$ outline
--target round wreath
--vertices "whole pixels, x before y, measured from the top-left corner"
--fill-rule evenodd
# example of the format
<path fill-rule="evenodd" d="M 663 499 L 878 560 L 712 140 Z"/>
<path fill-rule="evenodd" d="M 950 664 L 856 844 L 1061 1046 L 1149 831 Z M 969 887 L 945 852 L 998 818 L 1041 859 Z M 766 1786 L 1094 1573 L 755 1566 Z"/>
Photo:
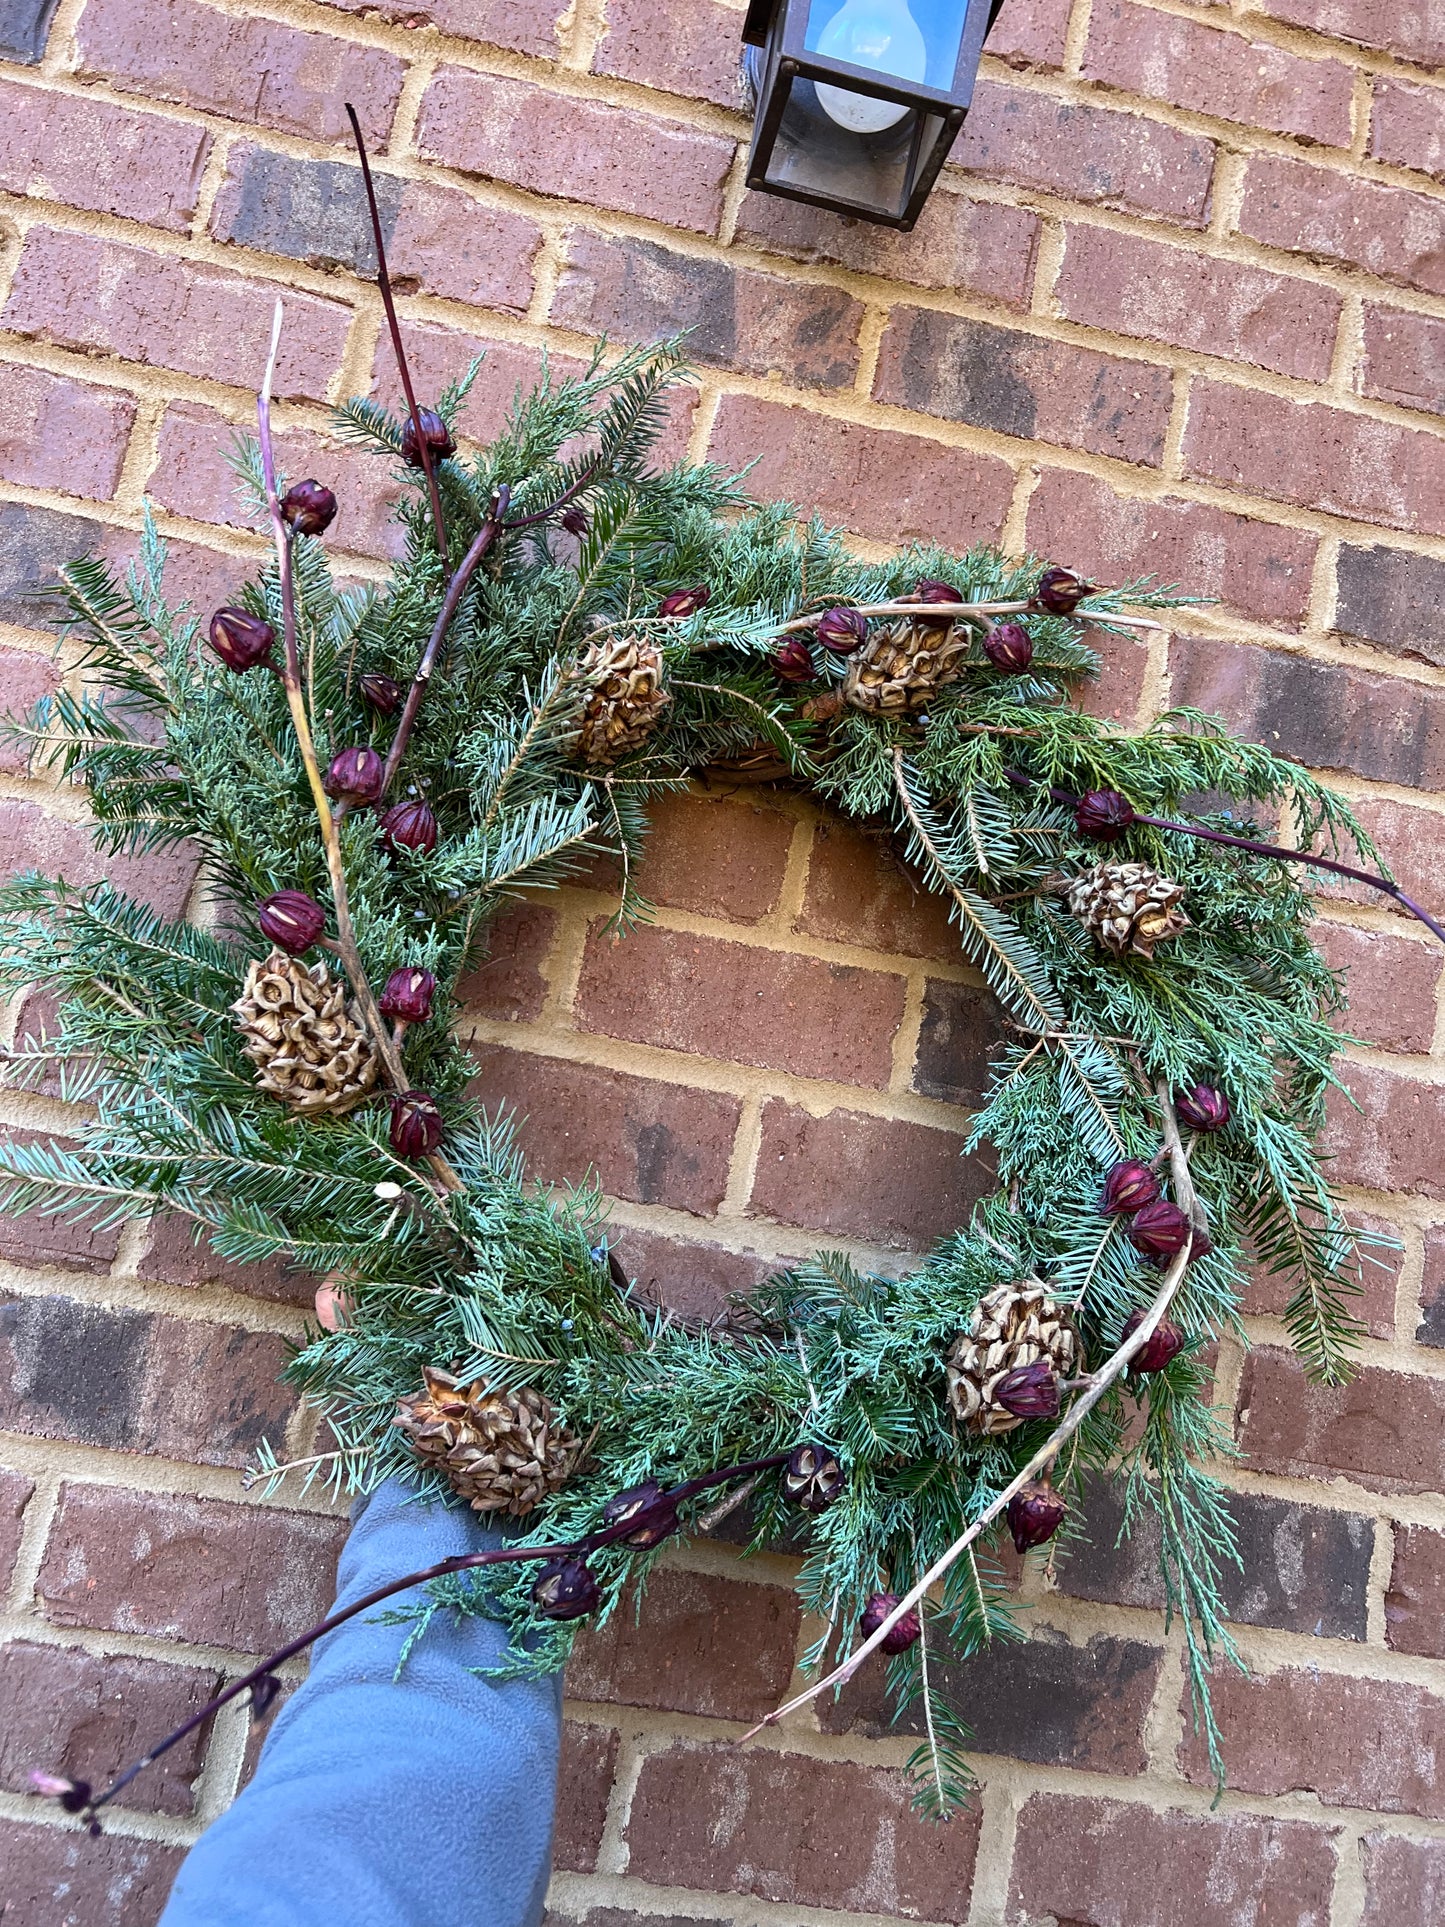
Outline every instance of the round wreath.
<path fill-rule="evenodd" d="M 1075 1534 L 1087 1477 L 1124 1480 L 1128 1517 L 1157 1516 L 1168 1602 L 1187 1623 L 1196 1706 L 1218 1760 L 1205 1676 L 1226 1635 L 1217 1572 L 1235 1553 L 1224 1492 L 1207 1467 L 1228 1448 L 1209 1402 L 1208 1345 L 1237 1322 L 1246 1261 L 1289 1275 L 1288 1329 L 1316 1377 L 1343 1372 L 1362 1238 L 1334 1202 L 1313 1148 L 1339 1039 L 1340 987 L 1306 935 L 1311 905 L 1293 861 L 1322 835 L 1373 852 L 1343 803 L 1300 768 L 1186 710 L 1120 734 L 1070 700 L 1097 665 L 1083 638 L 1150 624 L 1133 610 L 1184 600 L 1143 581 L 1104 591 L 1034 559 L 916 548 L 888 562 L 859 562 L 839 535 L 710 467 L 652 465 L 666 390 L 684 371 L 673 343 L 520 394 L 499 438 L 460 455 L 451 428 L 476 370 L 400 422 L 365 400 L 346 404 L 338 426 L 400 474 L 405 551 L 384 588 L 337 588 L 322 539 L 338 505 L 324 485 L 277 478 L 264 388 L 258 442 L 237 449 L 241 489 L 275 533 L 275 561 L 205 623 L 162 599 L 164 546 L 150 526 L 124 584 L 93 558 L 67 570 L 68 633 L 83 646 L 89 693 L 55 696 L 21 726 L 35 753 L 87 788 L 103 850 L 197 844 L 219 914 L 211 930 L 162 919 L 113 888 L 26 875 L 0 898 L 4 981 L 57 993 L 56 1028 L 10 1054 L 11 1078 L 41 1078 L 57 1064 L 90 1109 L 75 1145 L 8 1144 L 2 1207 L 120 1218 L 178 1211 L 229 1261 L 285 1260 L 325 1280 L 328 1315 L 286 1370 L 329 1430 L 329 1450 L 293 1469 L 263 1452 L 256 1473 L 365 1491 L 389 1473 L 512 1522 L 502 1548 L 428 1576 L 416 1623 L 444 1606 L 508 1621 L 517 1673 L 559 1666 L 580 1618 L 609 1614 L 675 1531 L 711 1530 L 730 1512 L 754 1548 L 785 1538 L 804 1555 L 797 1590 L 825 1629 L 808 1657 L 822 1690 L 882 1646 L 896 1704 L 929 1699 L 916 1770 L 921 1805 L 944 1814 L 967 1793 L 966 1731 L 938 1693 L 939 1664 L 1016 1633 L 991 1548 L 1006 1528 L 1020 1551 Z M 640 1301 L 609 1252 L 599 1197 L 529 1184 L 508 1122 L 467 1100 L 468 1060 L 448 1029 L 454 989 L 505 904 L 610 852 L 622 863 L 621 928 L 648 913 L 634 880 L 650 798 L 720 764 L 777 771 L 891 838 L 950 908 L 963 955 L 992 986 L 1007 1035 L 966 1148 L 991 1147 L 999 1188 L 908 1276 L 867 1275 L 834 1253 L 782 1272 L 706 1327 Z M 117 1789 L 46 1782 L 91 1819 Z M 1251 805 L 1288 824 L 1294 849 L 1260 843 Z M 269 1697 L 271 1660 L 226 1690 Z"/>

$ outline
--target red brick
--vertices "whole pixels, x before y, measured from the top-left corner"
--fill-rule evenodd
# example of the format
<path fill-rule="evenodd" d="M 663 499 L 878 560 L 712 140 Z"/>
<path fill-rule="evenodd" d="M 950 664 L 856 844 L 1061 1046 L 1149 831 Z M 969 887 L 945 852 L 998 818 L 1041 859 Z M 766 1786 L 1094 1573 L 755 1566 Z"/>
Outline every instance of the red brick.
<path fill-rule="evenodd" d="M 1271 1819 L 1244 1813 L 1206 1814 L 1047 1793 L 1032 1793 L 1019 1814 L 1009 1897 L 1009 1922 L 1045 1915 L 1056 1917 L 1060 1927 L 1244 1927 L 1320 1927 L 1328 1920 L 1335 1872 L 1334 1830 L 1300 1821 Z"/>
<path fill-rule="evenodd" d="M 318 0 L 323 4 L 351 14 L 374 15 L 414 30 L 432 25 L 451 36 L 540 57 L 555 57 L 560 50 L 556 26 L 564 14 L 563 0 L 379 0 Z"/>
<path fill-rule="evenodd" d="M 1113 112 L 1088 104 L 1059 101 L 1046 95 L 988 81 L 980 83 L 951 162 L 969 173 L 1086 202 L 1119 207 L 1198 228 L 1207 222 L 1215 151 L 1213 142 L 1125 112 Z"/>
<path fill-rule="evenodd" d="M 35 651 L 4 647 L 0 649 L 0 688 L 4 689 L 6 712 L 16 716 L 25 715 L 43 698 L 53 694 L 59 683 L 59 669 L 54 657 Z M 0 770 L 19 772 L 26 769 L 29 759 L 26 743 L 4 739 L 0 744 Z"/>
<path fill-rule="evenodd" d="M 738 1892 L 795 1905 L 960 1922 L 966 1918 L 978 1834 L 977 1813 L 964 1812 L 944 1828 L 911 1815 L 907 1778 L 899 1769 L 830 1762 L 760 1748 L 747 1750 L 682 1740 L 645 1758 L 628 1820 L 629 1873 L 658 1885 Z"/>
<path fill-rule="evenodd" d="M 1128 0 L 1110 0 L 1091 14 L 1089 38 L 1082 69 L 1086 78 L 1211 116 L 1338 147 L 1349 147 L 1354 69 L 1339 59 L 1306 59 L 1273 46 L 1184 17 L 1163 14 Z"/>
<path fill-rule="evenodd" d="M 1116 583 L 1147 575 L 1192 593 L 1213 597 L 1243 613 L 1283 627 L 1296 628 L 1306 612 L 1317 537 L 1172 497 L 1148 501 L 1118 496 L 1103 481 L 1073 472 L 1046 469 L 1030 500 L 1027 540 L 1033 552 L 1058 557 L 1095 579 Z M 1099 646 L 1116 650 L 1120 639 L 1111 636 Z"/>
<path fill-rule="evenodd" d="M 1269 155 L 1258 155 L 1249 162 L 1239 231 L 1264 243 L 1327 261 L 1361 268 L 1385 279 L 1437 293 L 1445 291 L 1445 248 L 1441 244 L 1440 202 L 1427 196 Z"/>
<path fill-rule="evenodd" d="M 1360 1290 L 1350 1297 L 1350 1313 L 1373 1337 L 1388 1338 L 1394 1335 L 1396 1298 L 1403 1254 L 1399 1250 L 1373 1248 L 1373 1255 L 1365 1256 L 1351 1273 Z M 1248 1282 L 1240 1306 L 1249 1315 L 1282 1316 L 1293 1289 L 1289 1274 L 1268 1273 L 1256 1264 L 1248 1269 Z M 1399 1227 L 1376 1215 L 1353 1211 L 1347 1214 L 1350 1223 L 1399 1242 Z"/>
<path fill-rule="evenodd" d="M 1361 393 L 1436 414 L 1445 414 L 1445 318 L 1413 314 L 1368 303 L 1365 308 L 1364 357 L 1360 380 Z"/>
<path fill-rule="evenodd" d="M 906 234 L 765 194 L 747 193 L 739 210 L 737 241 L 810 262 L 827 262 L 915 287 L 977 291 L 1011 307 L 1026 308 L 1030 297 L 1039 229 L 1038 216 L 1024 209 L 977 201 L 941 185 L 930 194 L 913 232 Z"/>
<path fill-rule="evenodd" d="M 535 1177 L 554 1183 L 583 1184 L 591 1172 L 607 1194 L 637 1202 L 663 1204 L 702 1215 L 715 1213 L 723 1197 L 740 1108 L 739 1099 L 606 1069 L 478 1043 L 471 1048 L 479 1070 L 472 1090 L 490 1106 L 505 1104 L 519 1114 L 519 1140 Z"/>
<path fill-rule="evenodd" d="M 546 996 L 547 982 L 544 967 L 554 940 L 558 921 L 556 912 L 532 901 L 507 907 L 485 931 L 486 954 L 457 982 L 457 1002 L 466 1014 L 513 1022 L 530 1021 L 539 1014 Z"/>
<path fill-rule="evenodd" d="M 609 1241 L 644 1303 L 666 1305 L 682 1316 L 710 1321 L 722 1311 L 730 1294 L 752 1291 L 777 1267 L 773 1261 L 707 1241 L 670 1237 L 658 1232 L 614 1225 Z"/>
<path fill-rule="evenodd" d="M 1439 1783 L 1434 1765 L 1445 1737 L 1445 1702 L 1419 1686 L 1401 1681 L 1356 1678 L 1309 1669 L 1286 1668 L 1269 1675 L 1243 1676 L 1231 1667 L 1219 1668 L 1211 1687 L 1232 1789 L 1267 1794 L 1313 1792 L 1324 1806 L 1347 1806 L 1439 1818 L 1445 1815 L 1445 1783 Z M 1203 1736 L 1193 1733 L 1180 1747 L 1180 1763 L 1188 1779 L 1208 1785 L 1213 1777 Z"/>
<path fill-rule="evenodd" d="M 1445 1174 L 1433 1152 L 1445 1123 L 1445 1086 L 1422 1082 L 1385 1068 L 1348 1064 L 1342 1067 L 1344 1094 L 1331 1092 L 1323 1148 L 1334 1160 L 1333 1176 L 1339 1181 L 1385 1191 L 1416 1191 L 1431 1197 L 1445 1196 Z"/>
<path fill-rule="evenodd" d="M 1445 61 L 1445 24 L 1432 0 L 1262 0 L 1262 10 L 1274 17 L 1348 41 L 1385 51 L 1398 58 L 1434 67 Z"/>
<path fill-rule="evenodd" d="M 220 1674 L 124 1656 L 99 1657 L 80 1650 L 19 1641 L 0 1648 L 0 1691 L 8 1713 L 0 1735 L 0 1784 L 14 1792 L 28 1791 L 30 1771 L 36 1768 L 104 1785 L 142 1753 L 150 1743 L 194 1714 L 220 1688 Z M 135 1781 L 124 1803 L 144 1811 L 189 1815 L 194 1807 L 192 1785 L 204 1761 L 208 1732 L 199 1728 Z"/>
<path fill-rule="evenodd" d="M 0 1590 L 7 1585 L 21 1541 L 24 1510 L 34 1492 L 33 1481 L 18 1472 L 0 1468 Z"/>
<path fill-rule="evenodd" d="M 199 865 L 191 846 L 134 855 L 103 855 L 96 851 L 87 825 L 45 814 L 37 805 L 14 800 L 0 801 L 0 857 L 13 869 L 35 868 L 47 875 L 60 875 L 73 887 L 83 887 L 104 877 L 118 891 L 147 902 L 163 917 L 179 918 L 190 893 Z"/>
<path fill-rule="evenodd" d="M 708 456 L 714 461 L 737 468 L 753 461 L 748 486 L 762 498 L 791 500 L 856 533 L 888 541 L 937 540 L 958 548 L 998 539 L 1012 493 L 1014 472 L 999 458 L 942 446 L 918 436 L 887 432 L 740 395 L 723 397 Z"/>
<path fill-rule="evenodd" d="M 692 794 L 659 797 L 650 812 L 652 828 L 637 875 L 637 887 L 652 901 L 738 924 L 754 924 L 777 906 L 794 831 L 794 818 L 759 798 L 718 799 Z"/>
<path fill-rule="evenodd" d="M 104 352 L 145 364 L 255 389 L 264 373 L 278 286 L 86 235 L 35 227 L 27 235 L 0 323 L 19 334 L 77 350 Z M 350 322 L 350 312 L 335 303 L 285 289 L 287 322 L 277 366 L 276 394 L 321 399 L 340 362 Z"/>
<path fill-rule="evenodd" d="M 1441 907 L 1440 879 L 1445 870 L 1445 818 L 1432 811 L 1391 800 L 1365 797 L 1351 804 L 1356 816 L 1374 842 L 1381 857 L 1403 889 L 1426 908 L 1437 912 Z M 1312 886 L 1319 895 L 1390 910 L 1390 899 L 1366 886 L 1332 878 L 1325 871 L 1312 873 Z"/>
<path fill-rule="evenodd" d="M 594 1868 L 604 1829 L 619 1740 L 615 1730 L 569 1720 L 564 1725 L 559 1764 L 556 1823 L 552 1854 L 553 1866 L 564 1871 L 589 1872 Z"/>
<path fill-rule="evenodd" d="M 436 73 L 423 100 L 417 135 L 418 153 L 469 174 L 492 178 L 542 194 L 653 218 L 674 226 L 715 233 L 722 212 L 722 189 L 735 153 L 735 141 L 653 116 L 557 94 L 520 81 L 444 67 Z"/>
<path fill-rule="evenodd" d="M 921 1125 L 837 1109 L 816 1118 L 802 1108 L 775 1098 L 767 1103 L 750 1209 L 784 1223 L 900 1248 L 923 1248 L 965 1222 L 972 1207 L 993 1185 L 993 1175 L 982 1157 L 962 1157 L 959 1137 Z"/>
<path fill-rule="evenodd" d="M 1072 9 L 1071 0 L 1005 0 L 1001 13 L 989 31 L 985 45 L 987 53 L 1020 70 L 1058 71 L 1064 63 L 1068 23 Z"/>
<path fill-rule="evenodd" d="M 354 103 L 365 135 L 380 146 L 386 140 L 405 70 L 402 61 L 392 54 L 321 34 L 309 33 L 252 15 L 229 15 L 194 0 L 170 0 L 160 13 L 140 15 L 127 0 L 89 0 L 76 30 L 79 77 L 106 80 L 121 90 L 201 108 L 235 120 L 273 126 L 314 139 L 331 140 L 347 136 L 346 102 Z"/>
<path fill-rule="evenodd" d="M 1380 1831 L 1367 1834 L 1361 1842 L 1365 1883 L 1365 1903 L 1360 1927 L 1402 1927 L 1402 1923 L 1431 1921 L 1445 1917 L 1445 1841 L 1403 1839 Z"/>
<path fill-rule="evenodd" d="M 0 1258 L 23 1266 L 56 1267 L 94 1272 L 107 1272 L 115 1257 L 120 1235 L 118 1226 L 97 1227 L 93 1218 L 78 1220 L 34 1210 L 21 1214 L 9 1212 L 0 1215 Z M 50 1134 L 7 1125 L 0 1125 L 0 1143 L 30 1144 L 52 1142 Z M 66 1140 L 60 1139 L 63 1148 L 75 1148 Z"/>
<path fill-rule="evenodd" d="M 1331 968 L 1346 971 L 1350 1003 L 1344 1027 L 1371 1043 L 1399 1051 L 1428 1052 L 1433 1037 L 1441 969 L 1441 952 L 1432 941 L 1415 942 L 1387 933 L 1319 922 L 1311 933 Z"/>
<path fill-rule="evenodd" d="M 650 241 L 573 231 L 551 309 L 552 323 L 584 333 L 634 340 L 662 339 L 689 329 L 688 352 L 695 360 L 811 387 L 850 387 L 856 374 L 863 305 L 843 290 L 761 274 L 725 261 L 682 255 Z"/>
<path fill-rule="evenodd" d="M 926 984 L 917 1052 L 911 1082 L 919 1093 L 970 1108 L 978 1108 L 989 1081 L 993 1055 L 1002 1039 L 997 1003 L 988 989 L 967 984 L 930 979 Z"/>
<path fill-rule="evenodd" d="M 374 179 L 392 279 L 399 287 L 518 313 L 526 312 L 533 290 L 532 263 L 542 235 L 536 223 L 508 209 L 485 208 L 459 190 L 377 173 Z M 219 239 L 322 267 L 343 266 L 369 280 L 374 273 L 374 251 L 360 169 L 342 162 L 307 160 L 273 152 L 251 141 L 240 141 L 228 151 L 226 175 L 211 216 L 209 231 Z"/>
<path fill-rule="evenodd" d="M 697 0 L 682 9 L 664 0 L 609 0 L 603 32 L 594 55 L 591 70 L 685 97 L 708 100 L 732 111 L 743 111 L 746 105 L 738 42 L 739 23 L 734 10 L 713 0 Z"/>
<path fill-rule="evenodd" d="M 1434 1348 L 1445 1348 L 1445 1226 L 1434 1225 L 1427 1228 L 1424 1235 L 1424 1264 L 1420 1295 L 1421 1321 L 1415 1333 L 1416 1342 Z"/>
<path fill-rule="evenodd" d="M 85 1627 L 260 1653 L 272 1650 L 322 1615 L 333 1598 L 335 1563 L 347 1531 L 345 1520 L 270 1507 L 85 1484 L 65 1484 L 37 1583 L 37 1593 L 46 1618 L 59 1626 Z"/>
<path fill-rule="evenodd" d="M 840 819 L 824 818 L 815 826 L 803 906 L 794 926 L 806 934 L 897 955 L 956 963 L 962 961 L 958 934 L 949 922 L 946 902 L 925 886 L 897 855 L 887 837 L 872 838 Z"/>
<path fill-rule="evenodd" d="M 781 1586 L 747 1583 L 723 1576 L 661 1568 L 647 1579 L 639 1618 L 629 1598 L 600 1630 L 585 1629 L 568 1663 L 567 1692 L 573 1699 L 630 1705 L 752 1723 L 783 1700 L 792 1671 L 800 1619 L 796 1593 Z"/>
<path fill-rule="evenodd" d="M 1445 1658 L 1445 1535 L 1422 1526 L 1395 1525 L 1393 1559 L 1385 1600 L 1386 1640 L 1393 1650 L 1434 1658 Z"/>
<path fill-rule="evenodd" d="M 234 601 L 242 583 L 259 572 L 260 561 L 237 556 L 168 535 L 164 583 L 165 598 L 173 610 L 186 603 L 204 619 L 222 603 Z M 97 549 L 116 575 L 123 579 L 129 565 L 139 557 L 139 535 L 127 529 L 107 529 Z"/>
<path fill-rule="evenodd" d="M 153 1221 L 146 1248 L 138 1263 L 137 1274 L 141 1279 L 191 1288 L 214 1285 L 226 1290 L 272 1301 L 312 1307 L 317 1280 L 313 1275 L 286 1266 L 280 1259 L 266 1263 L 238 1264 L 216 1254 L 206 1236 L 196 1242 L 197 1225 L 178 1214 L 164 1214 Z"/>
<path fill-rule="evenodd" d="M 83 94 L 61 94 L 8 81 L 0 83 L 0 187 L 10 193 L 58 201 L 67 206 L 119 215 L 158 227 L 183 232 L 189 227 L 212 137 L 205 128 L 152 114 L 138 112 Z"/>
<path fill-rule="evenodd" d="M 599 918 L 589 935 L 576 1001 L 577 1021 L 585 1030 L 692 1054 L 789 1071 L 794 1075 L 883 1087 L 891 1074 L 891 1040 L 903 1015 L 905 984 L 901 976 L 684 933 L 644 927 L 619 941 Z"/>
<path fill-rule="evenodd" d="M 1314 403 L 1304 404 L 1198 377 L 1192 384 L 1183 459 L 1189 476 L 1361 520 L 1426 533 L 1445 533 L 1445 496 L 1437 483 L 1444 444 L 1437 436 Z"/>
<path fill-rule="evenodd" d="M 1150 648 L 1143 637 L 1112 634 L 1090 627 L 1083 631 L 1080 640 L 1097 654 L 1100 660 L 1097 676 L 1082 686 L 1078 696 L 1079 705 L 1087 713 L 1108 721 L 1131 726 L 1136 720 L 1149 676 Z"/>
<path fill-rule="evenodd" d="M 1390 1491 L 1438 1491 L 1445 1467 L 1445 1380 L 1361 1364 L 1347 1386 L 1331 1388 L 1308 1384 L 1300 1361 L 1292 1352 L 1262 1347 L 1248 1358 L 1240 1396 L 1239 1439 L 1249 1462 L 1257 1469 L 1304 1477 L 1344 1474 L 1371 1489 Z"/>
<path fill-rule="evenodd" d="M 1440 90 L 1415 87 L 1401 80 L 1382 76 L 1375 80 L 1372 107 L 1370 153 L 1374 159 L 1431 174 L 1438 179 L 1445 179 L 1445 96 Z"/>
<path fill-rule="evenodd" d="M 0 477 L 9 482 L 99 499 L 110 498 L 118 480 L 135 411 L 133 398 L 116 391 L 97 388 L 40 370 L 5 365 L 0 390 Z"/>
<path fill-rule="evenodd" d="M 1171 404 L 1171 379 L 1168 371 L 1015 330 L 925 309 L 895 307 L 882 340 L 873 394 L 881 401 L 1025 439 L 1037 438 L 1132 462 L 1156 464 L 1162 457 Z"/>
<path fill-rule="evenodd" d="M 1078 322 L 1307 379 L 1321 380 L 1328 376 L 1343 296 L 1319 285 L 1105 229 L 1071 224 L 1055 292 L 1061 314 Z M 1178 25 L 1176 17 L 1153 13 L 1152 18 Z"/>
<path fill-rule="evenodd" d="M 0 1920 L 8 1927 L 61 1927 L 153 1927 L 186 1850 L 110 1833 L 93 1841 L 83 1831 L 4 1820 L 0 1822 L 0 1857 L 5 1867 L 5 1896 Z"/>

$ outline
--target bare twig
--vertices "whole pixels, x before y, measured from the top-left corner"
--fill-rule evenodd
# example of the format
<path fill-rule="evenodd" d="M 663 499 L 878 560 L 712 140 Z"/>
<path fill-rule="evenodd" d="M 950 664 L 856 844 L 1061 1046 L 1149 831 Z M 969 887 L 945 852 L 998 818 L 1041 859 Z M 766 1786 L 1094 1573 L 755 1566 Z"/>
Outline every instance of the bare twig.
<path fill-rule="evenodd" d="M 946 603 L 934 603 L 905 598 L 877 604 L 856 606 L 856 612 L 868 619 L 925 615 L 930 622 L 946 619 L 990 618 L 994 616 L 1038 612 L 1037 606 L 1031 599 Z M 1081 621 L 1094 620 L 1145 630 L 1161 630 L 1164 626 L 1153 619 L 1082 609 L 1077 612 Z M 814 630 L 825 611 L 796 618 L 778 628 L 775 634 L 784 635 Z"/>

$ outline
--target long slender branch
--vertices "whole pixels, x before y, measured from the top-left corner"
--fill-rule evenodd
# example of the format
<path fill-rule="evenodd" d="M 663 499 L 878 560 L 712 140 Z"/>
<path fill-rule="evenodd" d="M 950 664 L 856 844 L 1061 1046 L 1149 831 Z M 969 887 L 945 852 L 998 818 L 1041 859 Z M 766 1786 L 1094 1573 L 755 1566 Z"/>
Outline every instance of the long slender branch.
<path fill-rule="evenodd" d="M 921 1577 L 857 1649 L 825 1677 L 767 1715 L 740 1738 L 739 1745 L 802 1708 L 830 1688 L 847 1682 L 867 1657 L 879 1648 L 890 1630 L 921 1601 L 1027 1483 L 1050 1466 L 1090 1412 L 1148 1342 L 1162 1320 L 1185 1275 L 1195 1238 L 1191 1238 L 1170 1264 L 1157 1293 L 1140 1323 L 1092 1378 L 1050 1436 L 999 1495 Z M 1157 1088 L 1177 1205 L 1195 1226 L 1198 1207 L 1167 1084 L 1161 1083 Z"/>
<path fill-rule="evenodd" d="M 1028 613 L 1037 609 L 1030 599 L 999 600 L 947 603 L 924 603 L 914 599 L 901 599 L 872 605 L 858 605 L 855 612 L 869 619 L 924 615 L 931 621 Z M 1162 630 L 1163 625 L 1152 619 L 1084 609 L 1079 612 L 1081 617 L 1146 630 Z M 824 611 L 793 619 L 773 632 L 779 635 L 805 632 L 815 628 Z"/>

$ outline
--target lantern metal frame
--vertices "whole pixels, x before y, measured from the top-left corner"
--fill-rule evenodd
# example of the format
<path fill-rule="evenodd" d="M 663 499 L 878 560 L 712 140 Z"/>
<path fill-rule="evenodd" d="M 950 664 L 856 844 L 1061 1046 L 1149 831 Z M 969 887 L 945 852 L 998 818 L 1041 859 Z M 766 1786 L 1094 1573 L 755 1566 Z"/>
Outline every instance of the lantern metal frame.
<path fill-rule="evenodd" d="M 743 62 L 755 94 L 755 122 L 745 181 L 748 187 L 903 231 L 911 231 L 967 116 L 985 38 L 1000 10 L 1003 0 L 967 0 L 952 85 L 948 90 L 899 80 L 805 49 L 812 0 L 749 0 L 742 36 L 746 49 Z M 918 111 L 907 161 L 901 210 L 893 215 L 882 211 L 875 205 L 767 178 L 794 80 L 812 80 Z M 938 123 L 936 134 L 924 140 L 930 118 Z"/>

